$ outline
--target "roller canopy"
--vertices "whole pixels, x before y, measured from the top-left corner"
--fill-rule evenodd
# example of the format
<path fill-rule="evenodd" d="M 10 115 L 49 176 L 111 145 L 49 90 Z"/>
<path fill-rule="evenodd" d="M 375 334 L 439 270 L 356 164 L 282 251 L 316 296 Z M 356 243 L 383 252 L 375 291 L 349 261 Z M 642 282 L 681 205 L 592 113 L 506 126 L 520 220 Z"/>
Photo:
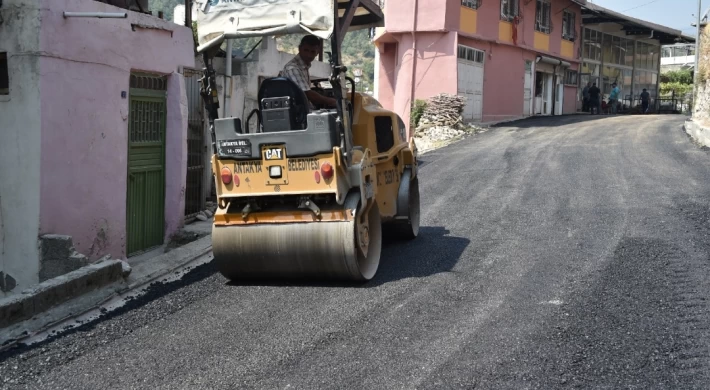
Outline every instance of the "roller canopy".
<path fill-rule="evenodd" d="M 341 35 L 346 31 L 383 26 L 384 17 L 380 6 L 374 0 L 196 0 L 196 16 L 199 52 L 218 46 L 226 39 L 296 34 L 313 34 L 323 39 L 330 39 L 336 26 L 334 8 L 337 4 L 340 29 L 344 26 L 347 30 L 341 30 Z"/>

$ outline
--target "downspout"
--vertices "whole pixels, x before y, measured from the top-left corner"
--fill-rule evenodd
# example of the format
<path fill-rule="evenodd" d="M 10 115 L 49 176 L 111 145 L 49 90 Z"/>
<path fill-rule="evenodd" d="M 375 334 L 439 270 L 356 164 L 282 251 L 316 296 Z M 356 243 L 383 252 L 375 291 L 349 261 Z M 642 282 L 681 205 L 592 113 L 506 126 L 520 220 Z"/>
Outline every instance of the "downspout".
<path fill-rule="evenodd" d="M 415 97 L 416 73 L 417 46 L 416 41 L 416 28 L 417 22 L 418 4 L 418 0 L 414 0 L 413 14 L 412 39 L 413 40 L 412 47 L 412 67 L 410 99 L 410 107 L 408 107 L 410 120 L 409 121 L 411 124 L 411 106 L 413 105 Z M 413 131 L 410 127 L 408 134 L 407 133 L 408 138 L 411 138 Z"/>

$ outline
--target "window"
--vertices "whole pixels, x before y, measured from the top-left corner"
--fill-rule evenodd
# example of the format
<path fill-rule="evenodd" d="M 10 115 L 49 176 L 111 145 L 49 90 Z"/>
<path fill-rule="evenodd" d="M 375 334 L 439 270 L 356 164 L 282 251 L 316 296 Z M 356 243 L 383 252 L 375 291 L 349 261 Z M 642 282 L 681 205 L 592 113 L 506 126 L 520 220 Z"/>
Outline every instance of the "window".
<path fill-rule="evenodd" d="M 458 58 L 464 60 L 484 64 L 485 52 L 480 50 L 465 46 L 459 45 L 458 48 Z"/>
<path fill-rule="evenodd" d="M 583 58 L 596 61 L 601 61 L 601 41 L 602 33 L 586 28 L 584 30 L 584 37 Z"/>
<path fill-rule="evenodd" d="M 519 0 L 501 0 L 501 20 L 512 21 L 518 14 L 519 8 L 518 6 Z"/>
<path fill-rule="evenodd" d="M 549 34 L 552 28 L 551 21 L 551 7 L 550 0 L 536 0 L 536 13 L 535 30 L 544 33 Z"/>
<path fill-rule="evenodd" d="M 647 69 L 657 71 L 658 69 L 658 63 L 660 52 L 660 47 L 658 46 L 641 42 L 637 42 L 637 51 L 635 54 L 636 68 Z"/>
<path fill-rule="evenodd" d="M 577 85 L 578 76 L 578 72 L 575 70 L 566 70 L 565 73 L 564 84 L 571 85 Z"/>
<path fill-rule="evenodd" d="M 575 20 L 576 15 L 569 11 L 565 10 L 563 14 L 562 38 L 570 41 L 574 41 L 576 39 Z"/>
<path fill-rule="evenodd" d="M 0 52 L 0 95 L 9 95 L 9 74 L 7 52 Z"/>
<path fill-rule="evenodd" d="M 376 116 L 374 120 L 375 124 L 376 136 L 376 142 L 378 153 L 382 153 L 386 152 L 391 149 L 394 145 L 394 141 L 393 126 L 392 118 L 388 116 Z"/>
<path fill-rule="evenodd" d="M 462 6 L 473 9 L 478 9 L 480 6 L 480 0 L 461 0 L 461 2 Z"/>

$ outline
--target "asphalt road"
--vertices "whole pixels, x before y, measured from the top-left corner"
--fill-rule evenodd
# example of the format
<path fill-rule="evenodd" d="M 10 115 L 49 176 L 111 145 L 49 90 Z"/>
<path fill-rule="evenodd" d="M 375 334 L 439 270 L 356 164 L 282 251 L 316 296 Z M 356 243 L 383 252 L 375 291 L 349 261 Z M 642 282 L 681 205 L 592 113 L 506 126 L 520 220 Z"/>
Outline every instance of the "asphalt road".
<path fill-rule="evenodd" d="M 175 285 L 160 287 L 125 310 L 39 346 L 12 351 L 0 356 L 0 387 L 30 389 L 130 389 L 333 388 L 402 389 L 425 388 L 508 389 L 626 388 L 649 389 L 707 388 L 710 381 L 710 335 L 708 309 L 710 289 L 710 153 L 693 144 L 681 128 L 683 118 L 671 116 L 532 119 L 492 130 L 424 156 L 421 169 L 422 225 L 420 238 L 408 244 L 392 243 L 385 246 L 379 276 L 361 288 L 348 285 L 231 285 L 207 264 Z"/>

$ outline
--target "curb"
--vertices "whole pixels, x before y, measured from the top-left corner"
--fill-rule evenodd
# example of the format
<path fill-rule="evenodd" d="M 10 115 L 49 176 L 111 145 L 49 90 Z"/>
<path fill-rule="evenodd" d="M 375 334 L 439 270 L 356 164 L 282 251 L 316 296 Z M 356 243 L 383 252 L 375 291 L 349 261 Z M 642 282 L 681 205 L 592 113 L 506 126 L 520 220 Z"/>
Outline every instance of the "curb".
<path fill-rule="evenodd" d="M 123 293 L 126 291 L 135 289 L 146 284 L 151 283 L 160 278 L 185 266 L 199 257 L 200 257 L 212 251 L 212 239 L 210 234 L 192 242 L 150 259 L 148 262 L 134 267 L 127 280 L 128 285 L 125 290 L 119 291 Z"/>
<path fill-rule="evenodd" d="M 131 268 L 130 274 L 124 276 L 124 262 L 119 260 L 109 260 L 91 265 L 47 281 L 16 296 L 12 296 L 0 301 L 0 351 L 31 337 L 55 329 L 57 333 L 75 326 L 73 319 L 98 309 L 115 298 L 151 284 L 188 265 L 211 251 L 211 234 L 197 240 L 154 257 Z"/>
<path fill-rule="evenodd" d="M 123 278 L 122 262 L 118 260 L 105 260 L 98 263 L 92 264 L 60 276 L 47 280 L 20 293 L 0 300 L 0 329 L 6 328 L 31 318 L 65 302 L 111 284 Z"/>

